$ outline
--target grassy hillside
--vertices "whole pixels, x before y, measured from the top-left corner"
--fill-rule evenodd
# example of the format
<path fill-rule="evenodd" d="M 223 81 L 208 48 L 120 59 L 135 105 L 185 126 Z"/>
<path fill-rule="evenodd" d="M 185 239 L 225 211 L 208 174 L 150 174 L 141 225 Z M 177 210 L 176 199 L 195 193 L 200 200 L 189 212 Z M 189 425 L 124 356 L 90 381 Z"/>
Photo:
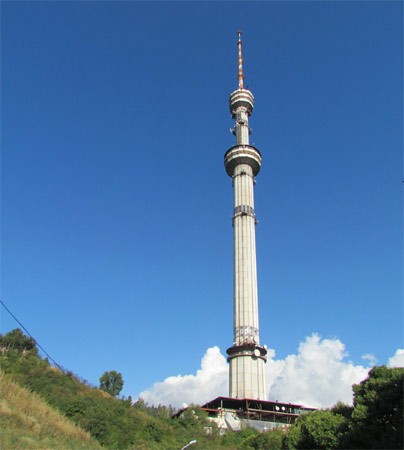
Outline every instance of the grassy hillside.
<path fill-rule="evenodd" d="M 101 449 L 102 447 L 87 433 L 52 408 L 39 396 L 13 382 L 10 376 L 0 370 L 0 442 L 1 448 L 9 450 L 32 449 Z"/>
<path fill-rule="evenodd" d="M 193 415 L 191 410 L 187 416 L 178 420 L 172 420 L 171 416 L 174 411 L 171 407 L 149 407 L 140 401 L 133 404 L 131 399 L 116 398 L 78 378 L 70 372 L 65 373 L 50 365 L 48 361 L 39 356 L 35 347 L 20 333 L 14 332 L 13 336 L 0 337 L 0 365 L 3 372 L 11 376 L 15 382 L 40 396 L 49 405 L 61 412 L 64 417 L 77 425 L 90 434 L 103 447 L 115 450 L 127 449 L 148 450 L 179 449 L 192 440 L 197 439 L 199 443 L 193 448 L 214 449 L 222 448 L 222 440 L 214 426 L 211 435 L 206 435 L 204 427 L 212 425 L 204 416 L 203 412 Z M 54 445 L 47 444 L 47 448 L 58 448 Z M 38 448 L 28 444 L 25 448 Z M 14 448 L 24 448 L 22 445 L 15 445 Z M 0 448 L 13 448 L 4 445 Z"/>

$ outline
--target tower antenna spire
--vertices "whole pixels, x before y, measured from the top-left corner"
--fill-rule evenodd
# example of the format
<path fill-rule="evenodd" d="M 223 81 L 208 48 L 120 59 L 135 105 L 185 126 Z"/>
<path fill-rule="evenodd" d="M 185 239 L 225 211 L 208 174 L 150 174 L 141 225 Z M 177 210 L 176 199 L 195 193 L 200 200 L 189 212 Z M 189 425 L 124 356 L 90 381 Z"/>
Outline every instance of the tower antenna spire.
<path fill-rule="evenodd" d="M 238 31 L 238 78 L 239 88 L 242 89 L 243 89 L 243 81 L 244 77 L 242 65 L 243 60 L 242 55 L 242 50 L 241 31 Z"/>

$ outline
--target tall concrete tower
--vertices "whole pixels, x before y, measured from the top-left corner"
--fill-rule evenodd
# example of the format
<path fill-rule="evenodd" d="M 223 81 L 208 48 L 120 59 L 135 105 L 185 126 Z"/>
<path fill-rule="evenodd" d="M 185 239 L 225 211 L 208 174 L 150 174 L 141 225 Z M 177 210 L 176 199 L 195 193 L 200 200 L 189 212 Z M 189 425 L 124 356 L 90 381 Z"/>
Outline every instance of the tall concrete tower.
<path fill-rule="evenodd" d="M 241 399 L 245 398 L 265 400 L 265 367 L 267 350 L 265 346 L 260 346 L 259 333 L 257 284 L 255 229 L 256 222 L 254 206 L 254 191 L 255 177 L 259 172 L 261 164 L 261 155 L 258 149 L 249 144 L 249 138 L 250 130 L 248 121 L 253 111 L 254 103 L 253 93 L 243 87 L 242 51 L 241 32 L 238 32 L 238 89 L 231 93 L 229 103 L 231 116 L 235 121 L 235 128 L 233 132 L 236 137 L 236 144 L 227 151 L 224 157 L 225 166 L 227 173 L 232 179 L 234 190 L 234 213 L 233 217 L 234 237 L 234 339 L 233 346 L 227 349 L 228 359 L 230 366 L 229 375 L 230 397 Z"/>

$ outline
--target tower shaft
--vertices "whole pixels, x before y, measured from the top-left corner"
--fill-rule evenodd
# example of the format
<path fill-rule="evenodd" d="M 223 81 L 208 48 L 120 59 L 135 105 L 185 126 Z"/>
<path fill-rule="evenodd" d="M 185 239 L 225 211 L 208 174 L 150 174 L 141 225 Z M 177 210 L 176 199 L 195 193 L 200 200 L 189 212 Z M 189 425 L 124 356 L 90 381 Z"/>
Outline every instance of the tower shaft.
<path fill-rule="evenodd" d="M 241 164 L 235 167 L 234 176 L 234 216 L 233 220 L 234 232 L 234 340 L 235 344 L 240 345 L 246 341 L 259 343 L 258 328 L 258 309 L 256 263 L 255 228 L 254 202 L 253 191 L 253 176 L 251 167 L 246 164 Z"/>
<path fill-rule="evenodd" d="M 254 98 L 251 92 L 243 87 L 242 81 L 244 77 L 242 73 L 241 40 L 239 32 L 239 88 L 230 95 L 230 112 L 235 121 L 236 145 L 230 148 L 225 155 L 225 164 L 228 175 L 232 177 L 234 192 L 234 213 L 233 217 L 234 237 L 234 333 L 233 346 L 227 350 L 230 367 L 230 398 L 251 398 L 265 400 L 265 376 L 266 348 L 260 345 L 259 332 L 257 282 L 255 228 L 254 192 L 255 176 L 259 172 L 261 164 L 261 154 L 255 147 L 249 145 L 249 132 L 248 119 L 252 113 L 254 105 Z"/>

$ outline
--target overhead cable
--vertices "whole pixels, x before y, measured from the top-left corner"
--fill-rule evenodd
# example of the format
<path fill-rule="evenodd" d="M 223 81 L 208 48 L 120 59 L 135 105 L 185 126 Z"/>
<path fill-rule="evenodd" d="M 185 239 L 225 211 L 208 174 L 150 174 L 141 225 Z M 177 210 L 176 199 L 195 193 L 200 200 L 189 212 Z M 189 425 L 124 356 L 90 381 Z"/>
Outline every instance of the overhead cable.
<path fill-rule="evenodd" d="M 1 299 L 0 298 L 0 302 L 2 305 L 6 310 L 22 328 L 34 341 L 37 347 L 42 350 L 44 354 L 48 357 L 49 361 L 50 359 L 58 369 L 65 373 L 66 371 L 63 367 L 58 364 L 49 354 L 37 341 L 31 334 L 17 318 L 9 309 Z"/>

